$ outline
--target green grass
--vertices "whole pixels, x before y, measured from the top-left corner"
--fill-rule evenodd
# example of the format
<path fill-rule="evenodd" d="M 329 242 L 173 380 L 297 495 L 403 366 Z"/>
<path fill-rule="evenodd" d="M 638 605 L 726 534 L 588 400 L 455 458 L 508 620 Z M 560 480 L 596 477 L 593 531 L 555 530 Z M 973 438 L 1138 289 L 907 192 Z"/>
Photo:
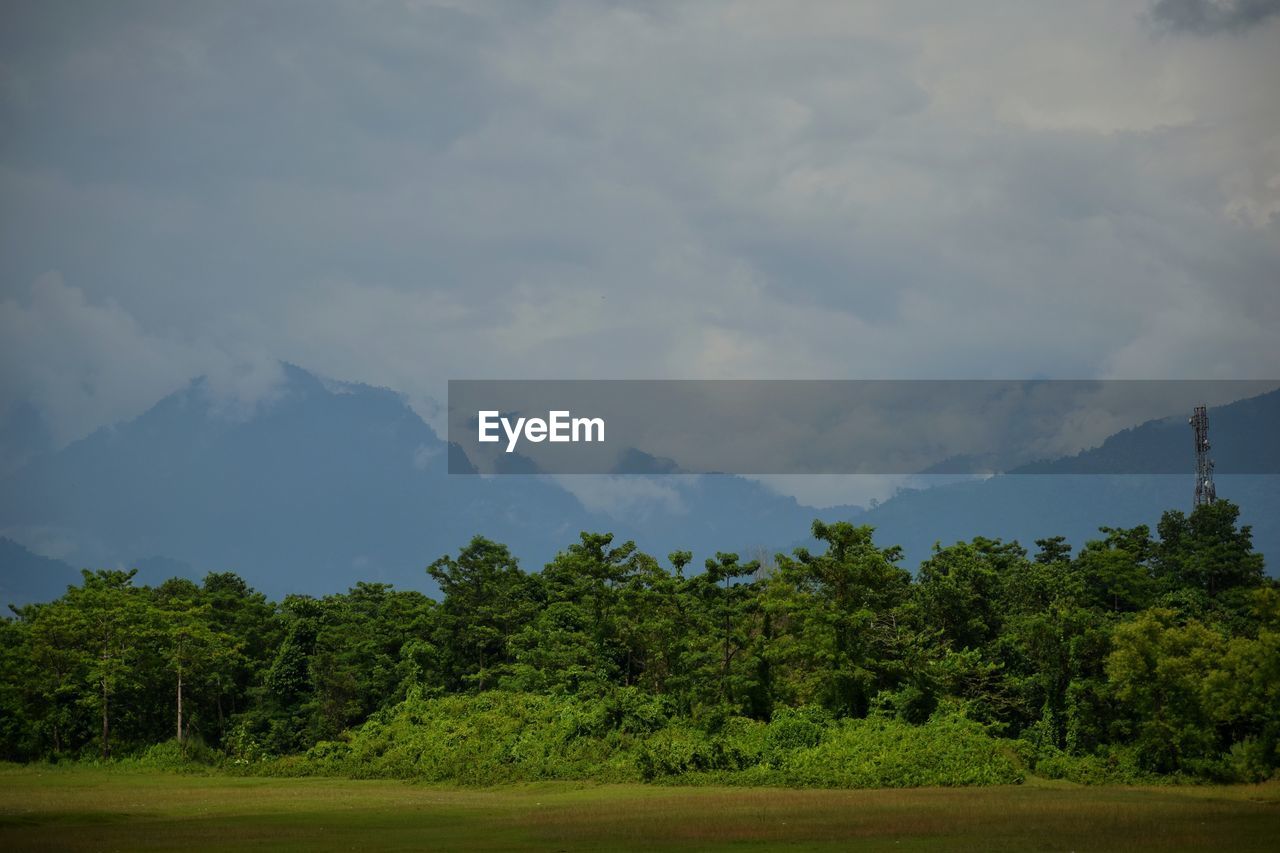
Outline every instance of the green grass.
<path fill-rule="evenodd" d="M 1280 833 L 1280 783 L 1225 787 L 1084 787 L 1034 781 L 1024 786 L 877 790 L 809 790 L 538 783 L 483 789 L 463 789 L 385 781 L 241 778 L 85 769 L 0 768 L 0 850 L 470 850 L 844 850 L 857 849 L 926 850 L 1275 850 Z"/>

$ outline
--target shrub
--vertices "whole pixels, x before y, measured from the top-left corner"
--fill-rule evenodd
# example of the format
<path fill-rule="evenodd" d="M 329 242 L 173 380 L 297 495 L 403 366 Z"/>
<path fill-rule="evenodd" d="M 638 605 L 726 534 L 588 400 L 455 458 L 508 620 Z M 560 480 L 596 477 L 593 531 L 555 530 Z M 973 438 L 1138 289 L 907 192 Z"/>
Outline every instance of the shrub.
<path fill-rule="evenodd" d="M 243 765 L 253 762 L 260 762 L 268 756 L 268 752 L 261 743 L 249 724 L 243 720 L 239 720 L 231 727 L 222 740 L 223 747 L 234 765 Z"/>
<path fill-rule="evenodd" d="M 199 737 L 188 737 L 183 743 L 173 739 L 151 746 L 139 756 L 128 762 L 140 767 L 167 770 L 185 771 L 206 769 L 220 764 L 224 757 L 221 753 L 209 747 Z"/>
<path fill-rule="evenodd" d="M 1272 778 L 1280 761 L 1275 744 L 1259 738 L 1249 737 L 1233 744 L 1225 760 L 1225 764 L 1231 781 L 1250 782 L 1260 782 Z"/>
<path fill-rule="evenodd" d="M 406 778 L 480 785 L 546 779 L 647 780 L 848 787 L 993 784 L 1021 781 L 1022 773 L 1006 749 L 977 724 L 953 716 L 916 726 L 891 718 L 833 722 L 823 710 L 814 708 L 779 709 L 769 724 L 738 717 L 719 718 L 711 732 L 688 721 L 672 721 L 662 700 L 630 690 L 590 699 L 501 692 L 434 698 L 412 697 L 370 719 L 343 742 L 322 742 L 293 762 L 267 762 L 259 772 Z"/>
<path fill-rule="evenodd" d="M 317 773 L 343 773 L 356 777 L 390 777 L 477 784 L 543 779 L 616 778 L 627 775 L 624 766 L 611 759 L 634 739 L 628 729 L 643 729 L 653 724 L 645 721 L 653 708 L 631 709 L 523 693 L 492 692 L 471 696 L 451 696 L 428 699 L 414 696 L 379 714 L 351 733 L 348 744 L 325 743 L 308 752 L 304 764 Z"/>
<path fill-rule="evenodd" d="M 1042 748 L 1037 754 L 1034 764 L 1034 771 L 1037 775 L 1051 779 L 1060 779 L 1086 785 L 1113 784 L 1138 784 L 1158 782 L 1163 778 L 1150 774 L 1142 769 L 1133 751 L 1116 748 L 1101 753 L 1076 756 L 1054 749 Z"/>
<path fill-rule="evenodd" d="M 798 749 L 816 747 L 822 739 L 824 729 L 831 724 L 830 716 L 822 709 L 811 706 L 796 708 L 783 707 L 776 709 L 768 727 L 767 743 L 771 751 L 775 753 Z"/>
<path fill-rule="evenodd" d="M 776 777 L 782 784 L 818 787 L 897 787 L 1011 784 L 1023 781 L 1023 773 L 997 740 L 989 736 L 979 724 L 959 717 L 944 717 L 919 726 L 888 718 L 842 721 L 831 726 L 819 745 L 791 753 L 777 767 Z"/>

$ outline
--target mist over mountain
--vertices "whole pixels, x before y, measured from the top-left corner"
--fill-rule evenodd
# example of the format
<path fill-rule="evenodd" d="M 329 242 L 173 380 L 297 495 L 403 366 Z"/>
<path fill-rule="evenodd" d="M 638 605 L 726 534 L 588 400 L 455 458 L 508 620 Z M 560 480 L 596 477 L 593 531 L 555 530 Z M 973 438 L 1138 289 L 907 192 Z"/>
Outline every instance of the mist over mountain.
<path fill-rule="evenodd" d="M 1122 430 L 1107 438 L 1097 447 L 1058 459 L 1041 461 L 1013 468 L 1009 474 L 1101 474 L 1118 471 L 1147 471 L 1167 473 L 1189 470 L 1188 461 L 1193 458 L 1194 441 L 1185 412 Z M 1210 409 L 1211 455 L 1219 475 L 1280 473 L 1280 389 Z"/>
<path fill-rule="evenodd" d="M 1176 414 L 1116 432 L 1097 447 L 1069 456 L 1027 464 L 989 478 L 956 483 L 934 476 L 944 485 L 903 491 L 868 511 L 860 521 L 876 526 L 879 541 L 902 545 L 910 567 L 927 558 L 935 541 L 945 544 L 979 535 L 1018 541 L 1033 551 L 1036 538 L 1065 535 L 1076 550 L 1098 534 L 1098 526 L 1125 527 L 1147 524 L 1153 531 L 1164 509 L 1191 510 L 1193 489 L 1194 441 L 1185 414 Z M 1247 473 L 1280 471 L 1280 394 L 1279 390 L 1210 409 L 1211 455 L 1215 462 L 1217 495 L 1241 506 L 1241 523 L 1252 525 L 1255 548 L 1267 555 L 1271 575 L 1280 567 L 1280 474 Z M 992 471 L 992 459 L 958 458 L 924 472 L 931 475 Z M 1116 475 L 1115 470 L 1181 471 L 1185 474 Z"/>
<path fill-rule="evenodd" d="M 225 407 L 204 380 L 196 380 L 133 420 L 95 433 L 58 451 L 39 453 L 0 485 L 0 595 L 6 604 L 54 597 L 86 567 L 137 567 L 144 583 L 176 575 L 198 578 L 211 569 L 235 571 L 269 595 L 333 592 L 365 579 L 435 592 L 423 567 L 480 534 L 508 545 L 527 567 L 536 569 L 585 530 L 612 532 L 660 558 L 676 548 L 695 551 L 695 567 L 719 550 L 736 550 L 754 556 L 807 544 L 811 520 L 852 519 L 877 526 L 879 543 L 903 545 L 912 569 L 933 545 L 980 535 L 1020 540 L 1031 549 L 1034 538 L 1066 534 L 1077 549 L 1102 526 L 1154 525 L 1165 508 L 1191 508 L 1191 439 L 1183 417 L 1154 421 L 1117 434 L 1092 451 L 1020 469 L 1023 473 L 903 492 L 866 512 L 857 507 L 811 508 L 756 482 L 733 476 L 660 475 L 672 464 L 632 449 L 620 460 L 618 477 L 449 476 L 449 458 L 459 456 L 393 390 L 329 381 L 287 364 L 283 385 L 251 411 Z M 1275 435 L 1280 434 L 1280 391 L 1211 411 L 1215 455 L 1226 460 L 1276 452 Z M 1261 551 L 1280 555 L 1280 476 L 1222 476 L 1218 493 L 1239 503 Z M 1087 476 L 1115 453 L 1173 454 L 1186 460 L 1186 476 Z"/>
<path fill-rule="evenodd" d="M 154 582 L 176 573 L 198 578 L 210 570 L 233 570 L 270 595 L 337 592 L 362 579 L 433 591 L 423 567 L 480 534 L 508 544 L 527 566 L 540 566 L 585 530 L 613 532 L 660 556 L 678 548 L 694 550 L 699 561 L 721 549 L 788 548 L 805 539 L 814 511 L 759 484 L 738 478 L 584 479 L 566 484 L 541 476 L 448 476 L 448 457 L 458 455 L 394 391 L 357 384 L 330 382 L 289 364 L 282 385 L 252 412 L 226 409 L 202 379 L 165 398 L 135 420 L 93 434 L 57 452 L 40 457 L 0 482 L 0 532 L 31 551 L 60 557 L 61 565 L 138 567 L 141 581 Z M 0 560 L 0 590 L 17 601 L 61 593 L 65 572 L 16 558 Z M 591 497 L 598 510 L 588 509 L 574 491 Z"/>
<path fill-rule="evenodd" d="M 0 420 L 0 478 L 11 473 L 51 450 L 53 446 L 52 436 L 47 424 L 37 408 L 24 400 L 11 407 Z"/>

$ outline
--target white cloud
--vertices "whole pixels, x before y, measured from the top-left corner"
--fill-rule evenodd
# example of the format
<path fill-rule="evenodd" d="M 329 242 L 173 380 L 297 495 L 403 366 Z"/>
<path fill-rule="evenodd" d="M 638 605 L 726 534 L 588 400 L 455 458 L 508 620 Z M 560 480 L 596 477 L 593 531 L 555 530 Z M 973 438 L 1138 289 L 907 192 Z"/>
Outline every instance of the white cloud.
<path fill-rule="evenodd" d="M 434 426 L 448 377 L 1238 377 L 1277 363 L 1274 271 L 1280 264 L 1280 110 L 1267 84 L 1276 74 L 1276 17 L 1239 32 L 1199 35 L 1153 29 L 1148 1 L 1062 4 L 960 3 L 382 4 L 271 16 L 254 6 L 129 9 L 57 20 L 33 6 L 13 18 L 0 90 L 0 120 L 20 130 L 0 152 L 0 276 L 6 337 L 2 395 L 34 397 L 64 438 L 136 411 L 196 373 L 280 357 L 331 376 L 398 388 Z M 224 372 L 252 400 L 269 391 L 271 371 Z M 28 298 L 30 280 L 54 267 L 75 287 Z"/>
<path fill-rule="evenodd" d="M 206 342 L 185 341 L 174 335 L 157 335 L 144 331 L 130 314 L 113 302 L 92 302 L 81 289 L 65 284 L 57 273 L 48 273 L 33 283 L 26 300 L 6 299 L 0 302 L 0 335 L 4 357 L 0 359 L 0 401 L 28 400 L 45 415 L 55 432 L 55 442 L 64 443 L 84 435 L 93 428 L 135 416 L 198 375 L 206 376 L 216 407 L 229 417 L 242 417 L 271 392 L 280 379 L 279 364 L 246 346 L 231 352 Z"/>
<path fill-rule="evenodd" d="M 629 521 L 644 520 L 654 515 L 685 515 L 688 511 L 683 492 L 683 488 L 696 487 L 696 478 L 682 475 L 669 476 L 658 479 L 643 477 L 592 475 L 562 475 L 554 478 L 564 489 L 574 495 L 588 511 L 602 513 L 616 519 Z"/>

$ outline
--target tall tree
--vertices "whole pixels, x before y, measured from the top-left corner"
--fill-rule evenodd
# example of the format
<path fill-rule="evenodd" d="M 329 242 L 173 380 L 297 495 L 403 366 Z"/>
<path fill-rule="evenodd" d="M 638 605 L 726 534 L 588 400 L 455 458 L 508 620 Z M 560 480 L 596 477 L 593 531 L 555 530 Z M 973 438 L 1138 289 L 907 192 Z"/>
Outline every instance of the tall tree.
<path fill-rule="evenodd" d="M 175 738 L 180 743 L 185 743 L 187 731 L 184 718 L 184 693 L 189 694 L 191 685 L 218 681 L 215 674 L 231 667 L 238 652 L 238 643 L 234 638 L 213 628 L 211 624 L 212 605 L 201 601 L 201 590 L 196 584 L 184 579 L 172 579 L 156 590 L 156 633 L 166 667 L 173 676 L 175 695 Z"/>
<path fill-rule="evenodd" d="M 1140 525 L 1132 529 L 1100 528 L 1106 539 L 1090 541 L 1076 558 L 1075 566 L 1091 603 L 1117 612 L 1138 610 L 1150 605 L 1155 589 L 1155 583 L 1149 564 L 1154 548 L 1147 525 Z"/>
<path fill-rule="evenodd" d="M 908 597 L 911 575 L 896 564 L 903 558 L 900 547 L 879 548 L 873 543 L 873 528 L 842 522 L 831 524 L 814 521 L 811 534 L 828 547 L 818 555 L 805 548 L 796 549 L 793 556 L 778 555 L 779 575 L 793 586 L 797 597 L 793 614 L 802 683 L 801 695 L 820 701 L 840 715 L 865 716 L 883 670 L 874 650 L 877 622 L 890 616 Z"/>
<path fill-rule="evenodd" d="M 1172 510 L 1163 514 L 1157 529 L 1161 540 L 1154 553 L 1156 575 L 1167 590 L 1188 587 L 1202 590 L 1213 598 L 1236 589 L 1258 586 L 1264 575 L 1263 556 L 1253 550 L 1251 526 L 1238 526 L 1239 507 L 1226 499 L 1195 507 L 1189 518 L 1179 511 Z"/>
<path fill-rule="evenodd" d="M 87 659 L 86 676 L 94 688 L 87 700 L 100 714 L 100 752 L 103 760 L 111 756 L 111 731 L 112 703 L 117 694 L 140 684 L 139 650 L 148 645 L 154 634 L 154 620 L 140 590 L 132 585 L 135 569 L 127 571 L 114 570 L 82 571 L 83 585 L 68 589 L 66 601 L 76 612 L 79 647 Z"/>
<path fill-rule="evenodd" d="M 706 650 L 706 674 L 701 681 L 714 687 L 714 697 L 721 706 L 734 713 L 751 713 L 751 706 L 750 695 L 757 690 L 756 678 L 758 671 L 749 658 L 754 639 L 759 605 L 758 587 L 743 580 L 756 574 L 760 566 L 759 561 L 741 562 L 738 554 L 721 552 L 713 559 L 706 560 L 704 573 L 693 580 L 692 592 L 699 604 L 705 626 L 702 642 Z"/>
<path fill-rule="evenodd" d="M 444 597 L 437 618 L 438 642 L 450 661 L 449 686 L 483 690 L 495 687 L 512 662 L 509 646 L 510 639 L 530 617 L 535 603 L 531 596 L 533 587 L 506 547 L 476 535 L 457 557 L 443 556 L 428 567 L 427 572 L 437 582 Z"/>

